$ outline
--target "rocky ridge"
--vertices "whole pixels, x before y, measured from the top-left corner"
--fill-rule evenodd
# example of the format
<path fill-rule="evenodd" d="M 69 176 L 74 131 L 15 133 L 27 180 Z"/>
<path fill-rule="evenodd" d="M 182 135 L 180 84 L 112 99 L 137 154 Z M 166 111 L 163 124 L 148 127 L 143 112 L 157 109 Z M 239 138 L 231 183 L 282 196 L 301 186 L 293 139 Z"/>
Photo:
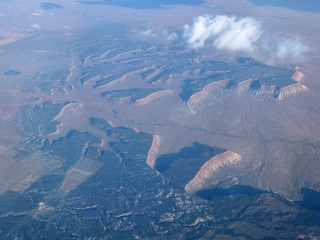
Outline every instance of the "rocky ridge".
<path fill-rule="evenodd" d="M 212 178 L 213 178 L 215 174 L 219 169 L 224 167 L 230 165 L 238 163 L 241 159 L 241 155 L 240 155 L 229 150 L 212 158 L 204 164 L 196 175 L 185 187 L 185 191 L 190 194 L 193 194 L 200 190 L 201 190 L 209 186 Z"/>

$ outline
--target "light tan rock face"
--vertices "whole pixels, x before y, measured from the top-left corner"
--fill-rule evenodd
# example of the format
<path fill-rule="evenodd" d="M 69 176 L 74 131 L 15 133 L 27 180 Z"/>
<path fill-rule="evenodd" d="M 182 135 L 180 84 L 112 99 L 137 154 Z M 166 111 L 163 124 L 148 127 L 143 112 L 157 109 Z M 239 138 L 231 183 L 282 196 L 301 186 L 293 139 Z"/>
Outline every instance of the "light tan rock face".
<path fill-rule="evenodd" d="M 248 91 L 250 87 L 251 82 L 252 84 L 252 79 L 247 79 L 249 80 L 246 80 L 242 82 L 238 83 L 237 88 L 236 88 L 239 93 L 243 92 L 244 91 Z"/>
<path fill-rule="evenodd" d="M 210 185 L 211 179 L 219 169 L 220 168 L 237 163 L 241 160 L 241 155 L 240 155 L 229 150 L 212 158 L 204 164 L 196 175 L 185 187 L 185 191 L 191 194 L 193 194 L 200 190 L 201 190 L 205 188 Z"/>
<path fill-rule="evenodd" d="M 298 71 L 296 71 L 294 75 L 292 75 L 291 79 L 296 80 L 294 81 L 301 82 L 304 78 L 304 74 L 302 72 Z"/>
<path fill-rule="evenodd" d="M 309 88 L 302 84 L 301 81 L 303 81 L 304 77 L 304 75 L 301 71 L 297 71 L 292 75 L 291 79 L 292 79 L 298 82 L 297 83 L 283 88 L 281 88 L 280 93 L 278 98 L 279 100 L 283 100 L 286 97 L 300 93 L 309 91 Z"/>
<path fill-rule="evenodd" d="M 160 98 L 164 96 L 173 94 L 173 91 L 171 90 L 162 90 L 164 91 L 159 91 L 149 95 L 146 97 L 142 99 L 140 99 L 136 101 L 136 105 L 144 105 L 149 103 L 155 100 L 156 99 Z"/>
<path fill-rule="evenodd" d="M 282 100 L 287 97 L 293 95 L 303 92 L 305 92 L 309 90 L 306 86 L 301 83 L 302 82 L 304 78 L 304 74 L 300 71 L 297 70 L 291 77 L 291 79 L 297 82 L 297 83 L 291 85 L 280 89 L 280 93 L 278 97 L 278 100 Z M 262 85 L 256 92 L 255 90 L 255 94 L 259 95 L 272 96 L 275 92 L 276 86 L 270 86 Z M 248 80 L 238 83 L 236 89 L 239 93 L 244 92 L 248 92 L 252 81 L 253 80 L 249 79 Z"/>
<path fill-rule="evenodd" d="M 302 84 L 303 83 L 298 82 L 298 83 L 285 87 L 280 90 L 280 93 L 278 98 L 279 100 L 283 100 L 285 97 L 297 94 L 301 92 L 305 92 L 309 91 L 309 88 Z"/>
<path fill-rule="evenodd" d="M 273 86 L 270 86 L 262 85 L 256 92 L 257 95 L 271 95 L 275 92 L 275 88 L 277 87 Z"/>
<path fill-rule="evenodd" d="M 228 80 L 222 80 L 215 82 L 211 83 L 205 86 L 201 91 L 194 94 L 190 97 L 187 103 L 190 110 L 194 113 L 196 108 L 197 104 L 201 104 L 201 101 L 205 100 L 213 89 L 224 88 L 227 86 Z M 309 90 L 306 86 L 301 83 L 304 78 L 304 74 L 297 68 L 296 72 L 290 78 L 298 83 L 296 83 L 291 85 L 280 89 L 280 93 L 277 100 L 282 100 L 286 97 L 300 93 L 305 92 Z M 255 94 L 267 97 L 273 96 L 276 92 L 276 86 L 272 86 L 262 85 L 258 90 L 254 91 Z M 248 93 L 250 90 L 250 86 L 252 83 L 253 79 L 248 79 L 238 83 L 234 90 L 240 93 Z"/>
<path fill-rule="evenodd" d="M 154 169 L 155 164 L 156 162 L 156 158 L 159 151 L 159 149 L 161 142 L 161 137 L 157 135 L 153 135 L 153 140 L 152 145 L 148 153 L 147 161 L 147 165 L 153 169 Z"/>
<path fill-rule="evenodd" d="M 209 84 L 204 87 L 201 91 L 194 94 L 190 97 L 187 103 L 189 108 L 190 109 L 191 109 L 195 106 L 194 105 L 205 99 L 213 89 L 222 88 L 226 86 L 228 82 L 228 80 L 222 80 L 220 81 L 214 82 Z"/>

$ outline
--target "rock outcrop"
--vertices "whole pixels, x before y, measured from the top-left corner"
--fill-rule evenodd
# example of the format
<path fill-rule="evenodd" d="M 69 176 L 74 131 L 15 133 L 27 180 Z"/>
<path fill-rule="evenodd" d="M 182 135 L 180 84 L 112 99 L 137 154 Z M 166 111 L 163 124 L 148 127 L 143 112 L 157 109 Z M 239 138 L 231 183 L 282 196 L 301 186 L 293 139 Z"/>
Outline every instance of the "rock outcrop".
<path fill-rule="evenodd" d="M 262 85 L 256 92 L 257 95 L 265 95 L 270 96 L 274 94 L 276 87 L 277 86 L 272 86 Z"/>
<path fill-rule="evenodd" d="M 237 88 L 236 88 L 239 93 L 243 92 L 244 91 L 248 91 L 250 87 L 251 82 L 252 84 L 252 79 L 247 79 L 249 80 L 246 80 L 242 82 L 238 83 Z"/>
<path fill-rule="evenodd" d="M 304 78 L 304 74 L 302 72 L 298 71 L 297 71 L 293 74 L 295 75 L 292 75 L 291 79 L 296 80 L 294 81 L 301 82 Z"/>
<path fill-rule="evenodd" d="M 278 98 L 279 100 L 283 100 L 285 97 L 297 94 L 301 92 L 305 92 L 309 91 L 309 88 L 302 84 L 303 83 L 298 82 L 298 83 L 282 88 L 281 87 L 280 93 Z"/>
<path fill-rule="evenodd" d="M 162 90 L 164 91 L 159 91 L 151 94 L 144 98 L 140 99 L 136 101 L 136 105 L 144 105 L 149 103 L 156 99 L 157 99 L 164 96 L 173 94 L 173 91 L 171 90 Z"/>
<path fill-rule="evenodd" d="M 279 92 L 278 93 L 279 94 L 277 98 L 278 100 L 282 100 L 286 97 L 291 96 L 289 95 L 294 95 L 301 92 L 305 92 L 309 90 L 306 86 L 301 83 L 302 82 L 304 78 L 304 74 L 300 71 L 296 71 L 291 77 L 291 79 L 297 82 L 297 83 L 281 88 Z M 276 90 L 277 88 L 276 86 L 272 86 L 262 85 L 259 89 L 254 91 L 254 93 L 258 95 L 271 96 L 277 94 Z M 250 90 L 250 86 L 252 83 L 252 79 L 249 79 L 242 82 L 238 83 L 236 89 L 239 93 L 243 92 L 247 92 Z"/>
<path fill-rule="evenodd" d="M 161 142 L 161 137 L 157 135 L 153 135 L 153 140 L 152 145 L 148 153 L 147 161 L 147 165 L 153 169 L 154 169 L 155 164 L 156 162 L 156 158 L 159 151 L 159 149 Z"/>
<path fill-rule="evenodd" d="M 69 103 L 64 106 L 61 110 L 59 114 L 52 120 L 57 121 L 63 116 L 63 115 L 67 113 L 72 114 L 78 111 L 82 106 L 82 104 L 73 102 L 71 103 Z"/>
<path fill-rule="evenodd" d="M 304 77 L 304 74 L 301 72 L 297 70 L 291 77 L 292 80 L 297 81 L 297 83 L 286 87 L 281 88 L 280 91 L 278 98 L 278 100 L 283 100 L 285 97 L 297 94 L 302 92 L 306 92 L 309 91 L 309 88 L 302 84 L 301 81 L 303 81 Z"/>
<path fill-rule="evenodd" d="M 200 190 L 201 190 L 211 185 L 212 179 L 215 175 L 216 172 L 222 167 L 234 164 L 240 161 L 242 156 L 229 150 L 212 158 L 204 164 L 196 175 L 185 187 L 185 191 L 190 194 L 193 194 Z"/>
<path fill-rule="evenodd" d="M 205 99 L 213 89 L 222 88 L 226 86 L 228 82 L 228 80 L 223 80 L 215 82 L 209 84 L 204 87 L 201 91 L 194 94 L 190 97 L 187 103 L 190 110 L 191 109 L 192 109 L 194 105 Z"/>

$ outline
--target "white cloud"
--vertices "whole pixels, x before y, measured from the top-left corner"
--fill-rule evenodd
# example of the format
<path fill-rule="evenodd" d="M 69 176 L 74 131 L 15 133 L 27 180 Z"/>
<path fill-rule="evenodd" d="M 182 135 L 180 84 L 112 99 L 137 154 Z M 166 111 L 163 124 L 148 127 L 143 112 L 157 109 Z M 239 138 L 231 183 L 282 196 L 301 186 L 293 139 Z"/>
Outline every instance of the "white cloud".
<path fill-rule="evenodd" d="M 154 33 L 152 29 L 152 28 L 145 30 L 140 32 L 140 34 L 144 35 L 142 36 L 151 37 L 157 37 L 157 34 Z"/>
<path fill-rule="evenodd" d="M 211 42 L 217 49 L 221 49 L 233 51 L 251 51 L 255 48 L 255 44 L 260 38 L 262 34 L 262 30 L 260 24 L 254 19 L 249 17 L 238 19 L 234 17 L 222 16 L 214 16 L 206 15 L 194 18 L 192 25 L 185 25 L 183 35 L 186 40 L 189 47 L 194 48 L 198 48 L 203 46 L 207 42 Z"/>
<path fill-rule="evenodd" d="M 292 57 L 297 58 L 301 58 L 307 51 L 308 53 L 308 47 L 303 44 L 298 38 L 294 38 L 296 39 L 286 39 L 281 41 L 278 46 L 277 55 L 280 58 Z"/>
<path fill-rule="evenodd" d="M 167 40 L 171 41 L 175 40 L 179 38 L 178 34 L 175 32 L 168 32 L 167 30 L 163 30 L 162 35 L 163 33 L 163 35 Z"/>
<path fill-rule="evenodd" d="M 33 28 L 40 29 L 40 28 L 39 24 L 32 24 L 31 27 Z"/>

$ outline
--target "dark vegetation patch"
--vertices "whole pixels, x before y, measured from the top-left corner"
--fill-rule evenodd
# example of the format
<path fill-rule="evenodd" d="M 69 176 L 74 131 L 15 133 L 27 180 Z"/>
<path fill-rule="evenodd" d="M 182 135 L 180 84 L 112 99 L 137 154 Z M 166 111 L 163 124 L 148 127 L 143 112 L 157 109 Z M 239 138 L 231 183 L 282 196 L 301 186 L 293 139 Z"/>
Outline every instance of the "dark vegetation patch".
<path fill-rule="evenodd" d="M 307 188 L 302 188 L 301 191 L 300 191 L 303 197 L 302 201 L 297 202 L 298 204 L 304 208 L 312 210 L 320 211 L 320 192 L 315 191 Z"/>
<path fill-rule="evenodd" d="M 3 74 L 6 75 L 11 75 L 9 76 L 19 75 L 21 72 L 11 69 L 9 70 L 8 70 Z"/>
<path fill-rule="evenodd" d="M 249 186 L 237 185 L 227 188 L 221 188 L 217 187 L 203 190 L 197 192 L 196 195 L 202 198 L 207 200 L 211 200 L 217 197 L 228 196 L 243 195 L 252 196 L 267 193 L 267 191 L 262 190 L 253 188 Z"/>
<path fill-rule="evenodd" d="M 22 106 L 19 111 L 17 115 L 18 115 L 21 123 L 25 132 L 29 134 L 48 134 L 52 133 L 56 131 L 56 126 L 60 123 L 53 119 L 61 112 L 62 107 L 69 103 L 58 104 L 54 104 L 50 101 L 46 101 L 41 107 L 41 105 L 33 105 L 33 104 Z"/>
<path fill-rule="evenodd" d="M 130 100 L 131 102 L 135 102 L 140 99 L 142 99 L 153 93 L 158 92 L 156 91 L 160 91 L 163 89 L 130 89 L 128 90 L 118 90 L 102 92 L 101 95 L 104 98 L 112 102 L 119 99 L 127 97 L 131 99 Z"/>
<path fill-rule="evenodd" d="M 253 91 L 258 90 L 262 85 L 271 86 L 275 86 L 277 89 L 285 87 L 296 83 L 296 81 L 292 80 L 291 77 L 294 73 L 296 69 L 289 69 L 277 67 L 272 67 L 256 61 L 250 58 L 245 58 L 239 57 L 236 61 L 240 64 L 229 64 L 221 62 L 217 62 L 211 61 L 203 68 L 203 72 L 210 71 L 214 71 L 215 73 L 205 77 L 201 77 L 197 79 L 188 79 L 184 80 L 184 84 L 182 87 L 182 91 L 179 95 L 182 100 L 186 101 L 194 94 L 201 91 L 204 87 L 211 83 L 227 79 L 229 80 L 228 84 L 225 89 L 230 89 L 236 86 L 243 81 L 251 79 L 250 89 Z"/>
<path fill-rule="evenodd" d="M 156 170 L 160 172 L 164 172 L 170 168 L 171 163 L 172 163 L 177 160 L 181 160 L 182 161 L 188 159 L 201 157 L 202 154 L 210 152 L 214 153 L 214 148 L 210 146 L 198 143 L 194 143 L 193 146 L 189 147 L 182 148 L 178 153 L 166 154 L 159 156 L 156 161 L 155 168 Z M 209 158 L 212 156 L 206 156 L 210 159 L 205 159 L 207 160 L 211 159 Z"/>
<path fill-rule="evenodd" d="M 86 144 L 96 144 L 100 142 L 100 139 L 99 139 L 90 133 L 86 132 L 81 132 L 72 130 L 66 136 L 54 141 L 51 143 L 47 140 L 41 148 L 41 150 L 57 157 L 63 161 L 62 167 L 65 172 L 78 161 L 82 155 L 82 152 Z"/>
<path fill-rule="evenodd" d="M 35 206 L 33 202 L 32 201 L 27 199 L 23 194 L 10 190 L 7 191 L 0 195 L 0 214 L 4 214 L 9 212 L 13 212 L 15 213 L 25 211 L 29 211 Z"/>

